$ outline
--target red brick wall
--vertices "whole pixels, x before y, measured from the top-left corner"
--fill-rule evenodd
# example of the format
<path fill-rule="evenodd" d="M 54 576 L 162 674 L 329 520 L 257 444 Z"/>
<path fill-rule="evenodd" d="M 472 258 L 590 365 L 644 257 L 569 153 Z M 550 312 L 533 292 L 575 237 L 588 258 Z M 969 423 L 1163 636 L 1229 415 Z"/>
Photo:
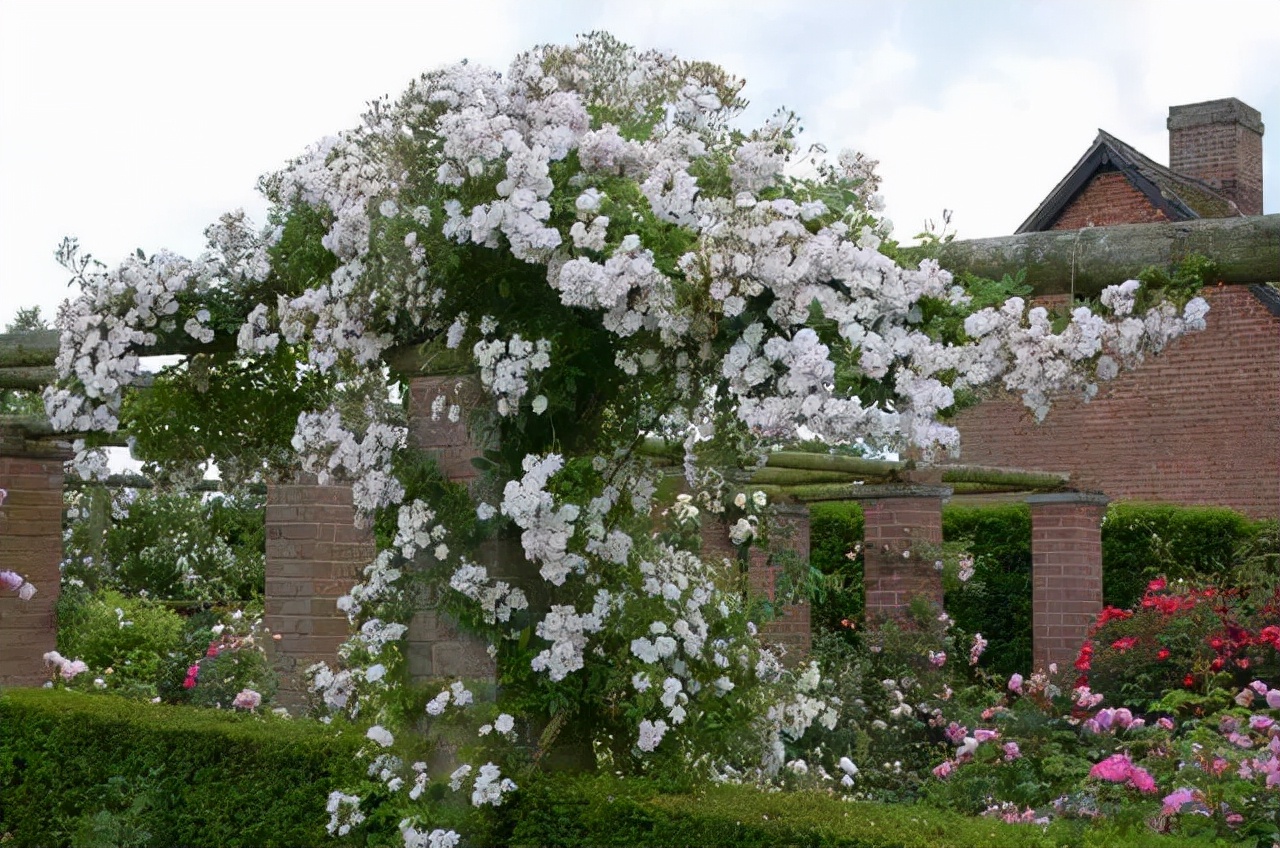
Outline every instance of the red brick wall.
<path fill-rule="evenodd" d="M 363 568 L 373 560 L 375 549 L 371 531 L 355 527 L 350 485 L 316 485 L 314 477 L 303 476 L 296 484 L 268 485 L 266 512 L 266 555 L 265 626 L 279 639 L 274 644 L 276 666 L 282 677 L 278 700 L 287 705 L 296 705 L 304 699 L 305 683 L 302 673 L 310 665 L 321 660 L 334 665 L 338 648 L 351 632 L 347 616 L 336 608 L 336 600 L 350 590 Z"/>
<path fill-rule="evenodd" d="M 864 517 L 864 588 L 867 625 L 871 627 L 888 620 L 908 622 L 911 603 L 915 598 L 925 598 L 942 608 L 943 592 L 941 573 L 935 566 L 942 542 L 942 494 L 930 496 L 886 497 L 861 501 Z"/>
<path fill-rule="evenodd" d="M 476 377 L 464 376 L 422 376 L 411 378 L 409 385 L 409 442 L 412 447 L 431 453 L 435 456 L 443 474 L 452 481 L 470 483 L 479 473 L 470 460 L 482 453 L 473 443 L 467 425 L 467 416 L 478 406 L 480 388 Z M 445 413 L 434 417 L 431 408 L 437 397 L 445 398 Z M 461 410 L 457 421 L 450 421 L 447 413 L 450 405 L 456 405 Z"/>
<path fill-rule="evenodd" d="M 409 382 L 408 424 L 410 445 L 435 456 L 445 478 L 470 485 L 480 473 L 470 460 L 482 454 L 468 429 L 468 416 L 482 401 L 476 376 L 417 376 Z M 422 597 L 416 600 L 416 612 L 409 624 L 407 658 L 411 677 L 416 680 L 432 678 L 464 678 L 472 683 L 496 681 L 496 665 L 487 653 L 488 641 L 459 628 L 457 622 L 437 609 L 436 598 Z M 493 540 L 482 545 L 476 557 L 477 563 L 486 567 L 490 578 L 501 579 L 524 590 L 533 610 L 545 611 L 549 605 L 540 601 L 545 586 L 525 559 L 518 538 Z M 418 557 L 418 568 L 439 567 L 424 553 Z M 432 413 L 433 403 L 441 396 L 446 400 L 443 414 Z M 447 412 L 455 404 L 459 409 L 458 419 L 451 422 Z"/>
<path fill-rule="evenodd" d="M 1204 292 L 1211 305 L 1206 330 L 1175 341 L 1166 351 L 1101 387 L 1099 394 L 1089 405 L 1073 399 L 1058 400 L 1043 423 L 1038 424 L 1018 399 L 1000 398 L 960 413 L 961 462 L 1070 473 L 1072 488 L 1100 491 L 1115 499 L 1227 506 L 1256 517 L 1280 517 L 1280 321 L 1244 286 L 1230 286 Z"/>
<path fill-rule="evenodd" d="M 1102 556 L 1100 530 L 1107 499 L 1101 496 L 1064 494 L 1031 496 L 1033 611 L 1033 667 L 1042 671 L 1051 663 L 1057 663 L 1062 671 L 1069 668 L 1102 606 Z"/>
<path fill-rule="evenodd" d="M 62 557 L 63 463 L 60 459 L 0 456 L 0 487 L 9 492 L 0 510 L 0 570 L 13 570 L 26 577 L 38 590 L 30 601 L 22 601 L 15 592 L 0 589 L 0 685 L 39 685 L 50 676 L 42 655 L 56 648 L 55 606 L 60 592 L 60 564 Z"/>
<path fill-rule="evenodd" d="M 778 611 L 778 618 L 761 625 L 762 642 L 784 648 L 784 662 L 791 665 L 805 658 L 812 646 L 810 603 L 784 604 Z M 770 529 L 770 551 L 792 551 L 805 563 L 809 558 L 810 527 L 807 507 L 800 505 L 777 504 Z M 747 579 L 749 590 L 758 597 L 774 600 L 777 584 L 785 566 L 771 560 L 770 552 L 754 546 L 749 550 Z M 702 528 L 702 556 L 709 558 L 726 558 L 736 562 L 737 550 L 729 541 L 728 524 L 712 515 L 705 515 Z"/>
<path fill-rule="evenodd" d="M 1085 188 L 1071 201 L 1054 222 L 1051 229 L 1065 230 L 1133 223 L 1148 223 L 1166 220 L 1164 213 L 1158 209 L 1117 170 L 1096 174 Z"/>

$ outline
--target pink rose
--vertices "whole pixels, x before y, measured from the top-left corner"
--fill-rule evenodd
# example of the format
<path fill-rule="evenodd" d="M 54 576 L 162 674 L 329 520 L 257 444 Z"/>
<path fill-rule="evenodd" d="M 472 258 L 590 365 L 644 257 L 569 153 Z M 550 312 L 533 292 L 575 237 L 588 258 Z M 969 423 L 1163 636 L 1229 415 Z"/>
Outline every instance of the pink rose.
<path fill-rule="evenodd" d="M 237 708 L 252 710 L 257 708 L 261 703 L 263 697 L 257 692 L 251 689 L 246 688 L 239 692 L 233 701 L 233 706 Z"/>
<path fill-rule="evenodd" d="M 1089 777 L 1103 780 L 1114 783 L 1120 783 L 1129 780 L 1134 768 L 1130 759 L 1126 754 L 1115 754 L 1094 765 L 1090 770 Z"/>
<path fill-rule="evenodd" d="M 1144 769 L 1135 766 L 1133 767 L 1128 781 L 1130 785 L 1144 793 L 1156 792 L 1156 785 L 1154 779 L 1151 774 Z"/>

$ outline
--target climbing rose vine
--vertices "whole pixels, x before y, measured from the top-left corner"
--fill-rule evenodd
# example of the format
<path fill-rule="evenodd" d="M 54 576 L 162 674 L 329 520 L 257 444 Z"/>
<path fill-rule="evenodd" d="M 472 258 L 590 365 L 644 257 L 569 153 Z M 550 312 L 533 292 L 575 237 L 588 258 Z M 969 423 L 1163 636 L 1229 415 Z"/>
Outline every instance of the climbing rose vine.
<path fill-rule="evenodd" d="M 500 673 L 556 705 L 577 704 L 586 736 L 621 766 L 666 753 L 708 773 L 770 776 L 786 760 L 782 742 L 837 714 L 817 693 L 816 666 L 791 672 L 754 638 L 753 611 L 723 564 L 701 560 L 676 532 L 655 534 L 651 512 L 662 473 L 638 449 L 647 436 L 680 446 L 689 489 L 676 521 L 723 512 L 736 493 L 722 469 L 757 462 L 767 448 L 801 438 L 934 453 L 958 449 L 957 431 L 942 420 L 960 392 L 1001 384 L 1042 418 L 1055 392 L 1096 393 L 1097 385 L 1204 321 L 1206 302 L 1159 303 L 1139 315 L 1136 282 L 1107 289 L 1099 313 L 1082 306 L 1058 318 L 1017 298 L 981 309 L 936 261 L 898 262 L 871 160 L 849 152 L 830 161 L 799 146 L 797 118 L 783 111 L 756 130 L 738 128 L 743 82 L 714 65 L 631 48 L 596 33 L 570 46 L 543 46 L 518 56 L 505 74 L 465 62 L 425 74 L 398 98 L 375 101 L 357 128 L 321 140 L 261 185 L 274 207 L 262 229 L 235 212 L 208 229 L 209 251 L 197 259 L 139 254 L 112 270 L 94 264 L 68 244 L 62 256 L 84 291 L 61 311 L 60 383 L 45 396 L 55 426 L 88 434 L 147 423 L 146 401 L 127 392 L 139 382 L 139 352 L 165 339 L 201 352 L 157 379 L 215 405 L 223 382 L 249 394 L 283 381 L 299 415 L 290 443 L 308 472 L 353 483 L 356 508 L 391 537 L 340 605 L 354 622 L 341 667 L 314 669 L 314 689 L 331 710 L 371 719 L 371 774 L 414 801 L 428 778 L 422 762 L 408 769 L 395 757 L 393 694 L 405 676 L 403 649 L 412 580 L 432 582 L 445 605 L 489 636 Z M 436 417 L 467 421 L 489 449 L 473 505 L 460 513 L 405 476 L 406 430 L 383 358 L 410 344 L 475 376 L 487 402 L 470 411 L 442 396 L 431 405 Z M 458 767 L 448 784 L 480 805 L 498 805 L 518 786 L 492 762 Z M 268 468 L 280 445 L 250 420 L 234 458 L 209 437 L 207 456 L 251 476 Z M 470 545 L 477 534 L 516 537 L 535 572 L 522 581 L 499 575 Z M 363 821 L 359 797 L 334 793 L 329 830 L 343 834 Z M 478 706 L 457 681 L 429 701 L 431 719 Z M 457 837 L 404 820 L 405 844 L 450 844 Z M 740 498 L 740 538 L 749 544 L 767 507 Z M 730 728 L 722 740 L 692 730 L 699 725 Z M 76 466 L 93 471 L 85 451 Z"/>

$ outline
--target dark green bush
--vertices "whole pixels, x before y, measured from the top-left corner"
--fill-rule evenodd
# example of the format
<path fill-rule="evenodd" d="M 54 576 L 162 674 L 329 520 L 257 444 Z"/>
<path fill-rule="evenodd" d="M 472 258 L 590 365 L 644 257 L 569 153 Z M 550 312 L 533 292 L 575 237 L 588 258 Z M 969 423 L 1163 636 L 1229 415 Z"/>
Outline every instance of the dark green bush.
<path fill-rule="evenodd" d="M 1275 522 L 1253 521 L 1229 509 L 1156 504 L 1118 503 L 1109 507 L 1102 529 L 1105 603 L 1125 609 L 1138 601 L 1149 579 L 1162 574 L 1170 578 L 1219 577 L 1249 557 L 1262 562 L 1257 550 L 1261 542 L 1275 549 Z M 975 559 L 975 574 L 968 584 L 946 595 L 946 608 L 963 632 L 981 632 L 989 643 L 982 667 L 1001 675 L 1027 671 L 1031 665 L 1031 541 L 1030 510 L 1024 503 L 983 507 L 947 506 L 943 511 L 943 538 L 949 543 L 965 543 Z M 828 592 L 813 603 L 813 627 L 838 632 L 842 620 L 860 617 L 863 611 L 862 560 L 845 557 L 862 541 L 863 521 L 860 507 L 854 502 L 830 502 L 811 505 L 811 564 L 828 576 Z M 1270 562 L 1275 560 L 1275 550 L 1269 550 Z"/>
<path fill-rule="evenodd" d="M 863 561 L 860 553 L 853 557 L 848 556 L 863 542 L 864 520 L 860 505 L 855 502 L 820 502 L 810 505 L 810 564 L 825 576 L 823 593 L 813 600 L 811 615 L 812 627 L 824 630 L 841 630 L 843 620 L 860 619 L 864 608 L 863 579 Z"/>
<path fill-rule="evenodd" d="M 984 668 L 1003 676 L 1031 668 L 1032 654 L 1031 524 L 1029 507 L 1023 503 L 978 508 L 950 506 L 943 510 L 943 536 L 946 541 L 965 545 L 974 558 L 974 575 L 968 582 L 947 593 L 945 600 L 946 609 L 962 630 L 968 633 L 982 633 L 989 643 L 983 661 Z"/>
<path fill-rule="evenodd" d="M 55 690 L 8 690 L 0 698 L 0 840 L 9 837 L 15 845 L 264 846 L 320 845 L 332 842 L 325 831 L 327 794 L 333 789 L 356 787 L 364 777 L 362 765 L 353 757 L 362 740 L 359 733 L 341 735 L 314 722 L 233 714 L 151 704 L 104 695 L 91 695 Z"/>
<path fill-rule="evenodd" d="M 1163 504 L 1118 503 L 1110 506 L 1103 526 L 1104 602 L 1109 605 L 1127 609 L 1139 601 L 1149 580 L 1162 574 L 1170 579 L 1219 578 L 1236 564 L 1238 551 L 1250 544 L 1266 526 L 1266 522 L 1253 521 L 1227 508 L 1205 507 L 1185 507 Z"/>
<path fill-rule="evenodd" d="M 1035 846 L 1161 846 L 1211 844 L 1155 835 L 1142 829 L 1112 830 L 1059 821 L 1046 829 L 1033 825 L 1011 825 L 989 818 L 972 818 L 917 805 L 894 805 L 845 801 L 820 793 L 768 793 L 746 786 L 711 786 L 692 794 L 660 794 L 652 784 L 606 778 L 560 778 L 527 783 L 504 814 L 511 825 L 505 844 L 516 846 L 562 846 L 580 848 L 591 846 L 697 846 L 701 848 L 772 848 L 782 846 L 846 846 L 850 848 L 987 848 Z"/>

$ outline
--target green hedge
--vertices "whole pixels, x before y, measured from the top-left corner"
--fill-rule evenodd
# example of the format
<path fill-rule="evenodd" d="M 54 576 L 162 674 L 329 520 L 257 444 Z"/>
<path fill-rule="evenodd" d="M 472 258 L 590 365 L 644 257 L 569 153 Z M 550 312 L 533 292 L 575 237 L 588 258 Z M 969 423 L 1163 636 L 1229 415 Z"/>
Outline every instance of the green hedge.
<path fill-rule="evenodd" d="M 153 704 L 103 695 L 89 695 L 65 691 L 13 689 L 0 694 L 0 841 L 17 845 L 264 846 L 320 845 L 331 841 L 325 831 L 327 795 L 333 789 L 354 785 L 364 776 L 353 756 L 362 739 L 355 733 L 343 737 L 315 722 Z"/>
<path fill-rule="evenodd" d="M 1226 508 L 1130 503 L 1111 504 L 1102 527 L 1104 602 L 1124 608 L 1138 602 L 1148 580 L 1160 573 L 1172 578 L 1221 576 L 1239 560 L 1240 552 L 1275 522 L 1254 521 Z M 943 538 L 949 542 L 971 539 L 970 551 L 977 560 L 977 572 L 971 586 L 958 593 L 950 593 L 946 599 L 948 610 L 965 632 L 981 632 L 989 641 L 984 667 L 998 674 L 1025 672 L 1031 664 L 1031 551 L 1030 510 L 1024 503 L 981 507 L 947 506 L 943 511 Z M 828 576 L 829 591 L 814 604 L 813 626 L 838 631 L 841 619 L 859 617 L 863 611 L 862 562 L 850 562 L 844 555 L 863 539 L 863 515 L 856 502 L 824 502 L 811 505 L 811 564 Z"/>
<path fill-rule="evenodd" d="M 524 786 L 505 815 L 511 827 L 504 843 L 517 848 L 548 846 L 575 848 L 598 846 L 729 848 L 776 848 L 782 846 L 865 848 L 1053 848 L 1123 846 L 1163 848 L 1214 844 L 1158 835 L 1144 830 L 1110 830 L 1062 820 L 1046 828 L 1034 825 L 1008 825 L 993 819 L 971 818 L 918 805 L 895 805 L 843 801 L 821 793 L 766 793 L 749 787 L 713 786 L 694 794 L 662 794 L 650 783 L 602 778 L 547 779 Z"/>
<path fill-rule="evenodd" d="M 863 567 L 861 558 L 852 561 L 845 555 L 864 540 L 864 518 L 860 505 L 855 502 L 830 501 L 810 504 L 810 564 L 826 576 L 824 591 L 812 601 L 811 620 L 813 628 L 839 630 L 841 619 L 861 618 L 864 606 L 863 583 Z"/>
<path fill-rule="evenodd" d="M 1207 507 L 1183 507 L 1164 504 L 1118 503 L 1110 506 L 1103 526 L 1104 602 L 1124 609 L 1139 601 L 1149 579 L 1162 574 L 1170 578 L 1211 577 L 1223 575 L 1237 562 L 1236 553 L 1267 527 L 1268 522 L 1252 520 L 1227 508 Z"/>

